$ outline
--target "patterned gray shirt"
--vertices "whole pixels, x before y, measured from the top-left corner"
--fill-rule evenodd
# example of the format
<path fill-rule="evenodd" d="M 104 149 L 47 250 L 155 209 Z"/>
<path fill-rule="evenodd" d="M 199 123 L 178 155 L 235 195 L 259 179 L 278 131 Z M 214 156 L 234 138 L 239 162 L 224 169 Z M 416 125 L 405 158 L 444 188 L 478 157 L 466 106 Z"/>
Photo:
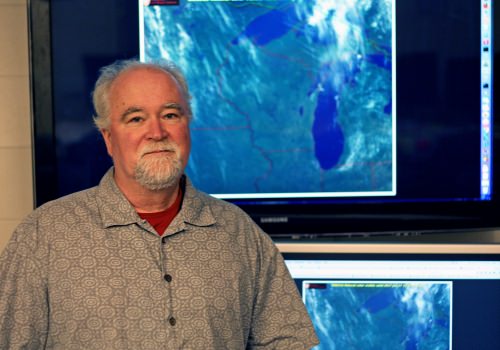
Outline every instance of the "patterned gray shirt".
<path fill-rule="evenodd" d="M 98 186 L 43 205 L 32 213 L 20 224 L 0 258 L 0 349 L 202 349 L 307 349 L 318 342 L 307 313 L 296 288 L 276 247 L 249 217 L 236 207 L 195 190 L 188 181 L 181 210 L 161 238 L 146 221 L 140 218 L 115 184 L 111 168 Z"/>

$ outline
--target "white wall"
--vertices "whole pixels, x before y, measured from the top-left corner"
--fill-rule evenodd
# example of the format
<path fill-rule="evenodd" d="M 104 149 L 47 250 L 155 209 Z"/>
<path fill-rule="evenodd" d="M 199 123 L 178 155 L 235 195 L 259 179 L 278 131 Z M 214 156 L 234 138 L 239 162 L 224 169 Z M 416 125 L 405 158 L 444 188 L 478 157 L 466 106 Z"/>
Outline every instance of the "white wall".
<path fill-rule="evenodd" d="M 2 50 L 0 57 L 0 185 L 1 192 L 0 201 L 0 252 L 4 248 L 13 230 L 23 217 L 33 209 L 33 202 L 30 105 L 29 84 L 29 62 L 27 8 L 27 0 L 0 0 L 0 46 Z"/>

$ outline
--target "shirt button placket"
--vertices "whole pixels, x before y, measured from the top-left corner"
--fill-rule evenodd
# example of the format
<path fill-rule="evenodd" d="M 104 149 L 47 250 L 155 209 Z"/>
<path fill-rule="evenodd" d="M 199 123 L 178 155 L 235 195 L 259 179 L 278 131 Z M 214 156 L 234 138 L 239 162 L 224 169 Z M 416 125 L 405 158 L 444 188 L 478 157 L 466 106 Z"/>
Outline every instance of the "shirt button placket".
<path fill-rule="evenodd" d="M 171 274 L 166 273 L 163 275 L 163 279 L 169 284 L 171 283 L 173 278 Z M 175 326 L 177 322 L 175 318 L 176 317 L 171 316 L 169 318 L 168 316 L 168 321 L 169 325 L 173 327 Z M 161 238 L 161 241 L 162 245 L 166 245 L 167 241 L 168 243 L 168 238 L 169 237 L 165 236 Z M 162 264 L 165 264 L 165 261 L 162 261 Z"/>
<path fill-rule="evenodd" d="M 166 282 L 170 283 L 172 280 L 172 276 L 170 274 L 166 273 L 163 277 Z M 161 238 L 162 245 L 165 245 L 167 242 L 167 237 L 165 236 Z M 165 261 L 162 261 L 162 264 L 165 264 Z"/>

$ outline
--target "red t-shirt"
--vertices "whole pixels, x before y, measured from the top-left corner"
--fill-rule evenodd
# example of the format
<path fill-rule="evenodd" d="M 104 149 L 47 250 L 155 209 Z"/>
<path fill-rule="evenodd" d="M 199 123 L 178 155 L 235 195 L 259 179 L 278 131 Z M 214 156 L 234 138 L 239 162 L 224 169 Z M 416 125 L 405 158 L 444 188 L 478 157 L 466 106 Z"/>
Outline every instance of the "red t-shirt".
<path fill-rule="evenodd" d="M 179 211 L 180 209 L 183 196 L 183 192 L 180 188 L 177 197 L 174 203 L 170 207 L 165 210 L 160 212 L 148 213 L 137 213 L 141 218 L 149 222 L 160 236 L 162 236 L 167 228 Z"/>

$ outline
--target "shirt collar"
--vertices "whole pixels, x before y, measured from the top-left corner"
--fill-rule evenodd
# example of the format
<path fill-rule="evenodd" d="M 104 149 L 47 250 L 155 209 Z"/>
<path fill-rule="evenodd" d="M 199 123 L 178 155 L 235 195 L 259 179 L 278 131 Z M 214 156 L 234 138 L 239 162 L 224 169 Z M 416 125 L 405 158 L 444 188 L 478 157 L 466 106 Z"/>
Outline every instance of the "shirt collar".
<path fill-rule="evenodd" d="M 133 207 L 117 186 L 113 176 L 115 168 L 111 167 L 102 178 L 97 190 L 97 194 L 96 199 L 102 222 L 104 227 L 119 226 L 128 225 L 141 222 L 142 220 Z M 197 226 L 209 226 L 215 224 L 216 220 L 209 206 L 209 201 L 213 199 L 206 194 L 199 191 L 194 188 L 190 180 L 186 177 L 183 203 L 180 211 L 165 233 L 178 232 L 185 229 L 185 224 Z"/>
<path fill-rule="evenodd" d="M 215 199 L 206 194 L 195 189 L 189 178 L 185 175 L 185 185 L 184 196 L 181 209 L 178 215 L 179 218 L 186 223 L 196 226 L 209 226 L 215 224 L 216 220 L 213 214 L 209 203 Z"/>
<path fill-rule="evenodd" d="M 139 222 L 141 220 L 134 208 L 119 189 L 114 179 L 114 169 L 112 166 L 102 178 L 97 190 L 96 199 L 102 222 L 104 227 L 127 225 Z"/>

